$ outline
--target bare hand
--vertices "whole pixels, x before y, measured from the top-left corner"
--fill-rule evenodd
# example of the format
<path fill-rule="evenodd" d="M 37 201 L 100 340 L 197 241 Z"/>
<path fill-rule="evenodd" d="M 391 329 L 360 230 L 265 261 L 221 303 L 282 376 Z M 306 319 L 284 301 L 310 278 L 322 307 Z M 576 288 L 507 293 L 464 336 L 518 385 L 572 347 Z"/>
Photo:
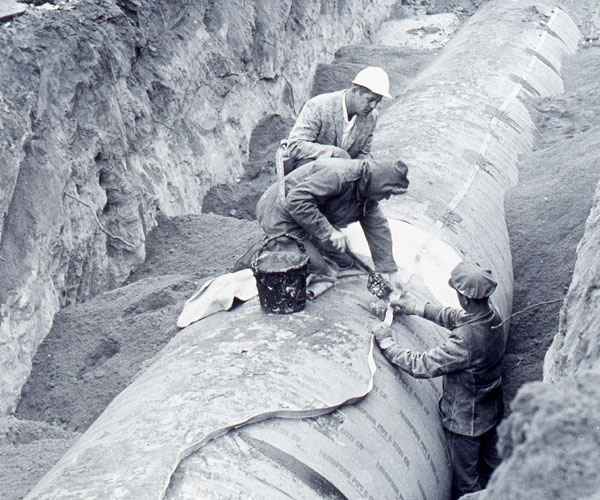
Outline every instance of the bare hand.
<path fill-rule="evenodd" d="M 330 240 L 332 244 L 335 249 L 341 252 L 345 252 L 347 245 L 347 240 L 345 235 L 341 231 L 334 229 L 330 236 Z"/>

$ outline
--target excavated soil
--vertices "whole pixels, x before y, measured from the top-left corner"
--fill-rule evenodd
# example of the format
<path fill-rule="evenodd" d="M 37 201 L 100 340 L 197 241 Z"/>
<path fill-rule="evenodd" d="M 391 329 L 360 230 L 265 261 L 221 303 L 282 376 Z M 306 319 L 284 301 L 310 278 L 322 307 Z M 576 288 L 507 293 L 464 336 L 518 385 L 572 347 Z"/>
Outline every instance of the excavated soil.
<path fill-rule="evenodd" d="M 148 252 L 145 264 L 133 274 L 125 285 L 84 303 L 67 307 L 57 314 L 51 332 L 37 351 L 31 375 L 23 390 L 17 413 L 18 418 L 50 422 L 67 430 L 83 431 L 95 420 L 109 402 L 130 383 L 135 375 L 177 332 L 176 320 L 185 302 L 206 279 L 230 271 L 239 251 L 261 236 L 257 223 L 208 214 L 197 216 L 186 216 L 173 219 L 163 219 L 148 241 Z"/>
<path fill-rule="evenodd" d="M 185 301 L 207 277 L 230 271 L 234 261 L 260 234 L 257 223 L 251 220 L 257 192 L 244 195 L 237 185 L 228 194 L 223 190 L 214 192 L 206 199 L 205 210 L 217 213 L 162 220 L 149 237 L 146 261 L 122 287 L 103 294 L 85 303 L 67 307 L 57 314 L 53 329 L 38 350 L 31 375 L 17 410 L 18 420 L 12 417 L 0 420 L 0 498 L 19 499 L 55 462 L 74 439 L 99 415 L 110 400 L 123 389 L 177 331 L 175 321 Z M 515 312 L 539 301 L 563 297 L 572 272 L 575 247 L 581 236 L 599 174 L 598 164 L 592 158 L 600 141 L 600 101 L 597 89 L 597 76 L 600 72 L 600 48 L 590 43 L 565 65 L 566 93 L 556 98 L 529 103 L 540 132 L 537 149 L 522 159 L 520 184 L 509 193 L 506 201 L 507 217 L 515 269 Z M 508 402 L 525 381 L 540 380 L 544 353 L 557 329 L 559 304 L 553 304 L 519 316 L 513 321 L 505 375 Z M 272 181 L 272 157 L 278 140 L 286 135 L 290 125 L 275 116 L 262 124 L 268 133 L 257 134 L 253 155 L 240 186 L 255 184 L 261 190 Z M 410 78 L 406 68 L 416 71 L 434 54 L 405 50 L 403 56 L 405 78 Z M 350 75 L 364 60 L 338 60 Z M 316 80 L 315 91 L 329 90 L 334 83 Z M 341 75 L 324 66 L 322 73 Z M 372 56 L 368 49 L 361 48 L 367 58 Z"/>
<path fill-rule="evenodd" d="M 554 98 L 535 101 L 528 106 L 539 131 L 538 141 L 534 151 L 519 160 L 519 184 L 507 193 L 505 204 L 514 270 L 514 290 L 513 311 L 519 311 L 537 303 L 563 298 L 567 291 L 574 268 L 576 247 L 583 234 L 585 220 L 589 213 L 600 174 L 597 146 L 600 142 L 600 91 L 597 78 L 600 70 L 600 47 L 589 42 L 564 64 L 565 93 Z M 506 399 L 511 401 L 519 388 L 528 381 L 541 380 L 544 356 L 558 330 L 558 317 L 562 302 L 537 307 L 512 319 L 505 369 Z"/>
<path fill-rule="evenodd" d="M 146 261 L 122 287 L 105 293 L 85 303 L 66 307 L 56 315 L 53 328 L 37 352 L 31 376 L 25 386 L 16 414 L 19 420 L 13 417 L 0 420 L 0 499 L 11 500 L 21 499 L 69 447 L 73 440 L 92 423 L 107 405 L 178 331 L 175 322 L 185 302 L 206 279 L 229 271 L 240 249 L 261 236 L 256 222 L 207 214 L 161 220 L 158 228 L 149 236 Z"/>

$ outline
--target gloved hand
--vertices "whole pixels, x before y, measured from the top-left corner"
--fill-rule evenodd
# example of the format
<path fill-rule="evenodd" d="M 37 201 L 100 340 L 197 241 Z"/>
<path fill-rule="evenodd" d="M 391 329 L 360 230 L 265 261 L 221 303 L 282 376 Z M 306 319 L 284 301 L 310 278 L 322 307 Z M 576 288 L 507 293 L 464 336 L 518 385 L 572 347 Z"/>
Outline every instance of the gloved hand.
<path fill-rule="evenodd" d="M 341 252 L 345 252 L 347 244 L 346 236 L 340 231 L 334 228 L 329 238 L 332 244 L 335 249 Z"/>
<path fill-rule="evenodd" d="M 373 334 L 377 343 L 381 349 L 387 349 L 390 345 L 394 343 L 393 339 L 391 335 L 391 331 L 387 325 L 383 324 L 378 324 L 372 331 Z"/>
<path fill-rule="evenodd" d="M 416 314 L 422 316 L 424 313 L 424 306 L 425 304 L 418 300 L 408 292 L 406 292 L 398 298 L 391 301 L 390 304 L 394 309 L 395 312 L 401 314 L 414 315 Z"/>

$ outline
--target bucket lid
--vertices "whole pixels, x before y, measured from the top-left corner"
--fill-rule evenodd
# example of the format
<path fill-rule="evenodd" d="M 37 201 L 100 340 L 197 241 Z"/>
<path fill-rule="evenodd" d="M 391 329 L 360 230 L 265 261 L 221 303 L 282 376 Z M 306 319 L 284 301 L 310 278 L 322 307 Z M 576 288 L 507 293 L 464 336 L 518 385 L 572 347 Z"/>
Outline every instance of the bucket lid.
<path fill-rule="evenodd" d="M 262 272 L 284 272 L 300 268 L 308 263 L 308 256 L 299 252 L 281 251 L 264 251 L 259 257 L 257 263 L 258 270 Z"/>

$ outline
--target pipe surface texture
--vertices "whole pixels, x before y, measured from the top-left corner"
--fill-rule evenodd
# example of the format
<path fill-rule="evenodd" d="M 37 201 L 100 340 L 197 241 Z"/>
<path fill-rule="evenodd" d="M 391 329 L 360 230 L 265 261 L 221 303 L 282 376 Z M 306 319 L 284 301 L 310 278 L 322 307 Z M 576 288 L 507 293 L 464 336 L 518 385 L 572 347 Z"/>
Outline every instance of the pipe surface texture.
<path fill-rule="evenodd" d="M 362 277 L 342 281 L 300 313 L 285 316 L 262 313 L 256 298 L 231 311 L 214 315 L 182 330 L 140 376 L 114 400 L 88 430 L 29 494 L 29 499 L 123 499 L 294 498 L 445 499 L 449 497 L 450 475 L 444 437 L 437 412 L 440 380 L 416 380 L 392 368 L 375 348 L 373 354 L 378 369 L 372 381 L 370 329 L 378 322 L 361 308 L 371 300 Z M 500 284 L 492 300 L 504 317 L 511 313 L 512 271 L 503 206 L 504 191 L 517 180 L 517 156 L 532 146 L 534 126 L 522 101 L 561 92 L 560 56 L 576 49 L 578 29 L 561 10 L 543 3 L 503 1 L 487 4 L 472 18 L 381 118 L 375 138 L 375 156 L 405 159 L 410 168 L 410 193 L 384 203 L 392 228 L 397 260 L 413 291 L 433 302 L 457 306 L 447 282 L 452 267 L 463 257 L 492 269 Z M 446 331 L 417 317 L 401 317 L 393 326 L 395 338 L 413 349 L 424 350 L 443 340 Z M 355 226 L 348 229 L 356 249 L 365 254 L 365 241 Z"/>

